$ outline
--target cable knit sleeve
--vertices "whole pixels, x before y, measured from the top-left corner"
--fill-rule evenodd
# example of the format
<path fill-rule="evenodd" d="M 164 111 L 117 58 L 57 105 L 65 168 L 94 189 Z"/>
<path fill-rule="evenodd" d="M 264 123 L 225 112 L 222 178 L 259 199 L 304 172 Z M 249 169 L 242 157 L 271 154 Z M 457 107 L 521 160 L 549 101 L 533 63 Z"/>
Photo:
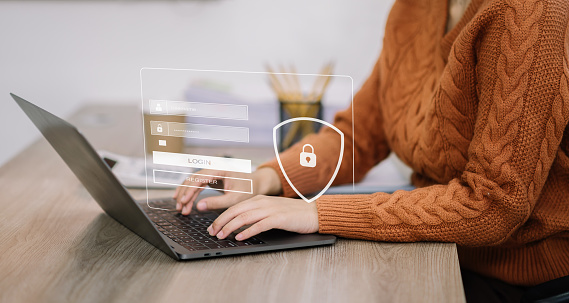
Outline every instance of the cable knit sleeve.
<path fill-rule="evenodd" d="M 527 220 L 534 207 L 548 176 L 569 118 L 568 52 L 565 28 L 548 20 L 545 4 L 541 1 L 506 1 L 500 14 L 493 17 L 498 26 L 484 26 L 471 38 L 476 52 L 489 54 L 475 59 L 477 108 L 472 138 L 469 143 L 466 164 L 461 175 L 444 184 L 430 186 L 410 191 L 398 191 L 392 194 L 383 193 L 343 196 L 339 195 L 323 196 L 317 200 L 320 231 L 347 237 L 399 242 L 422 241 L 454 242 L 467 246 L 488 246 L 503 243 Z M 445 72 L 452 74 L 453 64 L 460 64 L 461 56 L 453 47 Z M 444 94 L 444 84 L 437 93 Z"/>
<path fill-rule="evenodd" d="M 352 183 L 353 179 L 360 181 L 370 169 L 386 157 L 390 152 L 382 127 L 383 121 L 378 102 L 379 70 L 379 59 L 371 74 L 357 94 L 349 108 L 336 114 L 333 125 L 344 133 L 344 152 L 341 165 L 333 185 Z M 340 151 L 340 138 L 335 131 L 324 126 L 318 134 L 310 135 L 280 154 L 281 162 L 286 163 L 298 163 L 298 156 L 304 144 L 309 142 L 314 148 L 318 156 L 318 164 L 317 169 L 305 168 L 298 165 L 290 165 L 291 169 L 287 169 L 287 174 L 301 193 L 308 194 L 322 190 L 329 181 L 331 174 L 336 168 Z M 277 161 L 273 160 L 260 166 L 273 168 L 279 174 L 283 190 L 283 196 L 290 197 L 297 196 L 284 177 Z M 352 113 L 355 121 L 352 132 Z M 354 132 L 358 137 L 353 137 Z M 374 128 L 368 128 L 371 124 Z M 356 171 L 353 177 L 352 171 Z"/>

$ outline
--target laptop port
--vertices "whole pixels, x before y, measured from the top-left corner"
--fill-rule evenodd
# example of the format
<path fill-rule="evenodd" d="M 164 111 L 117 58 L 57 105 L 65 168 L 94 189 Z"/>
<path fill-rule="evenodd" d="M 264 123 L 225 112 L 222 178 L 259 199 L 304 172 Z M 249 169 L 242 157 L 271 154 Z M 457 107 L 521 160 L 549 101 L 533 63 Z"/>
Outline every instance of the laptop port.
<path fill-rule="evenodd" d="M 222 253 L 220 252 L 218 252 L 214 255 L 222 255 Z"/>
<path fill-rule="evenodd" d="M 204 256 L 210 256 L 210 253 L 205 253 Z"/>

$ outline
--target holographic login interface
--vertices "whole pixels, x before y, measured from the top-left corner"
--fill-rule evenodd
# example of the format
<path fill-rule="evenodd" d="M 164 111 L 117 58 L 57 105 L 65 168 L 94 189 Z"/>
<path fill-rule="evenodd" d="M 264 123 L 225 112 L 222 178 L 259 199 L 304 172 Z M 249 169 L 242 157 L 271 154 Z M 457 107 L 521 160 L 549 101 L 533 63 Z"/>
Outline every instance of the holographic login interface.
<path fill-rule="evenodd" d="M 274 138 L 273 127 L 282 122 L 282 104 L 269 83 L 269 73 L 257 72 L 212 71 L 183 69 L 144 68 L 140 71 L 142 103 L 142 116 L 144 121 L 145 151 L 147 165 L 147 190 L 155 185 L 168 185 L 174 188 L 184 181 L 201 185 L 192 187 L 208 188 L 223 192 L 227 191 L 252 194 L 254 186 L 251 176 L 257 166 L 276 157 L 275 150 L 280 150 L 281 134 Z M 334 112 L 348 108 L 352 99 L 352 85 L 351 78 L 341 77 L 330 82 L 331 91 L 322 101 L 324 110 L 321 119 L 333 123 Z M 318 79 L 319 75 L 307 74 L 297 74 L 299 84 L 306 83 L 306 91 Z M 224 180 L 231 180 L 232 188 L 228 189 L 222 186 Z M 306 128 L 307 121 L 300 121 L 299 128 Z"/>

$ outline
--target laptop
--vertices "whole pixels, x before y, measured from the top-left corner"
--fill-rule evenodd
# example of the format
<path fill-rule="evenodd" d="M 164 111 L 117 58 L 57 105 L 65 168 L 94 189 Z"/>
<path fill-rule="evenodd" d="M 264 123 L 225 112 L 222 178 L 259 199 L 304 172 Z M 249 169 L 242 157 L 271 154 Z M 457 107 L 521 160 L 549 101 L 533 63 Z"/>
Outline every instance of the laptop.
<path fill-rule="evenodd" d="M 124 187 L 117 179 L 111 170 L 85 138 L 73 125 L 33 104 L 11 93 L 12 97 L 60 156 L 103 210 L 111 217 L 151 244 L 176 260 L 185 260 L 207 258 L 315 246 L 335 244 L 336 237 L 331 235 L 311 234 L 298 234 L 280 230 L 271 230 L 260 234 L 245 241 L 236 241 L 233 234 L 223 241 L 211 236 L 206 229 L 221 212 L 198 212 L 195 208 L 189 216 L 183 216 L 174 209 L 175 201 L 171 198 L 149 200 L 150 205 L 166 209 L 161 211 L 147 206 L 147 201 L 135 201 Z M 198 199 L 211 195 L 220 195 L 214 191 L 203 190 Z"/>

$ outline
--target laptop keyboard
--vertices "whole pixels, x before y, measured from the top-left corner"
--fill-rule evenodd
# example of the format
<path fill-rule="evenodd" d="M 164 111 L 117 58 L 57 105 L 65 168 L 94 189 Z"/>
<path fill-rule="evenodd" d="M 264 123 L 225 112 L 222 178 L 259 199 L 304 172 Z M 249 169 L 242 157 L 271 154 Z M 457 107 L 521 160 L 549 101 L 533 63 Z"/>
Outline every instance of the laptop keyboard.
<path fill-rule="evenodd" d="M 221 240 L 214 236 L 210 236 L 207 229 L 219 214 L 212 212 L 207 212 L 193 213 L 187 216 L 182 215 L 173 208 L 174 203 L 172 199 L 160 201 L 151 201 L 150 205 L 157 208 L 163 208 L 168 210 L 155 209 L 148 207 L 145 202 L 141 205 L 150 218 L 156 225 L 159 231 L 177 243 L 190 251 L 206 250 L 213 249 L 227 248 L 265 244 L 265 243 L 254 236 L 244 241 L 236 241 L 233 233 L 225 239 Z"/>

